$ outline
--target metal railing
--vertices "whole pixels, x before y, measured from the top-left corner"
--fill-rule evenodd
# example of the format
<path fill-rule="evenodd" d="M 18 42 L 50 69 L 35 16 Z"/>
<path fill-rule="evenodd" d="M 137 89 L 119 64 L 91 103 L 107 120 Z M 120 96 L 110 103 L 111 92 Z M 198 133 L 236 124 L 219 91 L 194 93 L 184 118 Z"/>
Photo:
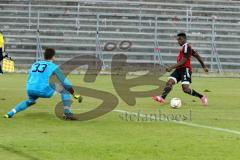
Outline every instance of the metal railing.
<path fill-rule="evenodd" d="M 155 23 L 154 38 L 154 64 L 158 64 L 162 66 L 164 65 L 163 60 L 161 53 L 161 50 L 160 45 L 158 41 L 158 18 L 159 17 L 155 16 Z"/>
<path fill-rule="evenodd" d="M 40 61 L 43 60 L 43 54 L 42 45 L 40 37 L 40 29 L 39 24 L 40 22 L 39 18 L 40 20 L 40 14 L 38 11 L 37 23 L 36 38 L 36 61 Z"/>
<path fill-rule="evenodd" d="M 212 22 L 212 36 L 211 45 L 212 49 L 211 56 L 211 69 L 213 72 L 213 68 L 216 63 L 217 67 L 220 73 L 224 72 L 223 71 L 220 59 L 217 51 L 216 40 L 216 34 L 215 19 L 213 19 Z M 159 23 L 158 20 L 158 16 L 156 16 L 149 15 L 147 16 L 154 18 L 155 16 L 154 36 L 154 41 L 153 39 L 154 45 L 154 55 L 154 61 L 158 61 L 159 64 L 163 64 L 163 59 L 161 53 L 161 44 L 159 43 L 158 34 Z M 97 20 L 96 29 L 96 54 L 104 63 L 104 58 L 101 49 L 101 43 L 99 37 L 99 28 L 101 27 L 99 23 L 100 23 L 101 19 L 100 18 L 101 14 L 93 13 L 88 15 L 96 15 L 96 22 Z M 186 32 L 190 32 L 192 28 L 192 22 L 193 16 L 192 11 L 193 13 L 193 9 L 191 6 L 186 8 Z M 142 32 L 143 26 L 143 22 L 142 18 L 147 15 L 142 15 L 142 7 L 140 7 L 139 10 L 139 15 L 133 14 L 122 14 L 118 13 L 119 17 L 120 15 L 129 16 L 138 16 L 139 21 L 138 22 L 138 26 L 139 32 Z M 40 15 L 42 11 L 38 11 L 37 22 L 37 50 L 42 53 L 41 41 L 39 36 L 40 32 Z M 80 0 L 78 0 L 78 4 L 75 9 L 77 9 L 75 13 L 70 13 L 76 15 L 76 28 L 77 36 L 81 29 L 80 26 L 80 14 Z M 32 5 L 31 0 L 29 0 L 28 8 L 28 30 L 32 29 L 32 21 L 30 21 L 34 18 L 32 13 L 36 13 L 37 12 L 32 10 Z M 108 14 L 103 14 L 105 15 L 116 16 L 116 14 L 106 13 Z M 107 20 L 108 19 L 104 18 L 105 24 L 105 28 L 107 25 Z M 210 17 L 206 17 L 207 20 Z M 215 60 L 216 62 L 213 61 Z"/>
<path fill-rule="evenodd" d="M 213 72 L 214 60 L 214 58 L 217 64 L 217 67 L 220 74 L 224 73 L 223 72 L 222 66 L 219 56 L 218 51 L 217 53 L 216 40 L 215 41 L 216 34 L 215 29 L 216 29 L 215 27 L 216 17 L 213 16 L 212 19 L 212 42 L 211 47 L 212 45 L 211 58 L 211 72 Z"/>
<path fill-rule="evenodd" d="M 102 53 L 102 49 L 99 37 L 99 28 L 100 16 L 98 13 L 96 16 L 96 57 L 98 57 L 102 62 L 103 66 L 102 66 L 104 70 L 106 67 L 106 66 L 104 58 Z"/>

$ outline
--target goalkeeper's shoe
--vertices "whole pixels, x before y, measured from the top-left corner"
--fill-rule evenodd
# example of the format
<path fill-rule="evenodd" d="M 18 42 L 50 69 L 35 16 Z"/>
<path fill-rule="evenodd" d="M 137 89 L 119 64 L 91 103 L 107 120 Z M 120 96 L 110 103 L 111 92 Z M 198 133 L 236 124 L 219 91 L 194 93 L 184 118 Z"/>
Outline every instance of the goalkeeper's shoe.
<path fill-rule="evenodd" d="M 81 103 L 83 99 L 81 95 L 73 95 L 74 98 L 78 100 L 79 103 Z"/>
<path fill-rule="evenodd" d="M 77 120 L 77 118 L 73 116 L 75 115 L 73 113 L 69 112 L 70 113 L 65 113 L 63 117 L 65 120 Z"/>
<path fill-rule="evenodd" d="M 5 115 L 4 114 L 4 118 L 12 118 L 16 112 L 14 112 L 15 110 L 15 108 L 13 112 L 13 110 L 9 112 Z"/>
<path fill-rule="evenodd" d="M 5 117 L 3 118 L 12 118 L 14 116 L 12 115 L 7 114 L 3 116 Z"/>

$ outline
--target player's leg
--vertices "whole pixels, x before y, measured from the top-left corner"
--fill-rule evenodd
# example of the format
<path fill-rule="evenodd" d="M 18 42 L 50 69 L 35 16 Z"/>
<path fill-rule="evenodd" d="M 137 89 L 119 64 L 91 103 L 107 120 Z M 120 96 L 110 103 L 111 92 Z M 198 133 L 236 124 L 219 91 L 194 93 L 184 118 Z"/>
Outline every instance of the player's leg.
<path fill-rule="evenodd" d="M 200 98 L 201 101 L 203 105 L 208 105 L 207 99 L 206 96 L 205 96 L 190 88 L 188 84 L 182 84 L 182 88 L 184 92 L 192 96 L 194 96 Z"/>
<path fill-rule="evenodd" d="M 70 94 L 68 93 L 69 92 L 64 90 L 60 92 L 63 105 L 64 109 L 64 114 L 63 118 L 67 120 L 77 120 L 77 119 L 71 111 L 70 109 L 72 102 Z"/>
<path fill-rule="evenodd" d="M 186 93 L 193 96 L 197 97 L 201 99 L 203 96 L 203 95 L 194 90 L 190 88 L 189 84 L 182 84 L 182 90 Z"/>
<path fill-rule="evenodd" d="M 65 114 L 70 114 L 71 113 L 70 106 L 71 108 L 71 103 L 72 103 L 70 94 L 65 91 L 61 91 L 60 93 L 61 95 L 61 99 L 63 104 L 64 110 L 64 114 L 67 115 Z"/>
<path fill-rule="evenodd" d="M 38 97 L 34 96 L 29 96 L 29 99 L 21 102 L 21 103 L 18 104 L 10 111 L 3 117 L 7 118 L 11 118 L 12 117 L 17 113 L 27 109 L 29 107 L 35 104 Z"/>
<path fill-rule="evenodd" d="M 164 100 L 171 91 L 173 87 L 176 83 L 176 81 L 174 79 L 170 78 L 166 84 L 165 88 L 163 90 L 162 97 Z"/>
<path fill-rule="evenodd" d="M 208 104 L 207 102 L 207 98 L 203 95 L 199 93 L 193 89 L 190 88 L 190 85 L 192 81 L 191 80 L 191 71 L 190 73 L 188 68 L 186 68 L 182 70 L 182 88 L 183 92 L 188 94 L 192 96 L 194 96 L 200 98 L 203 105 L 207 105 Z"/>
<path fill-rule="evenodd" d="M 156 101 L 160 103 L 165 103 L 165 100 L 167 96 L 171 91 L 174 85 L 177 84 L 180 79 L 180 75 L 178 70 L 175 70 L 170 76 L 168 81 L 165 86 L 162 92 L 162 95 L 158 96 L 153 96 L 152 98 Z"/>
<path fill-rule="evenodd" d="M 64 111 L 64 115 L 67 117 L 71 117 L 74 115 L 71 112 L 70 107 L 71 109 L 71 104 L 72 102 L 71 97 L 68 91 L 66 91 L 62 85 L 55 83 L 56 84 L 51 84 L 51 88 L 55 90 L 56 92 L 60 93 L 62 102 L 63 104 Z"/>

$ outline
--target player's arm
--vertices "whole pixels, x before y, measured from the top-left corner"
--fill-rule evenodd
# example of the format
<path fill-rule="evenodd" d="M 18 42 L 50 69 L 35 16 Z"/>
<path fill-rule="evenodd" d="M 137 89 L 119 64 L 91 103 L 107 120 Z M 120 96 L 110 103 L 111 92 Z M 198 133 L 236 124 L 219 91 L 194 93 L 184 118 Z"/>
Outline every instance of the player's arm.
<path fill-rule="evenodd" d="M 82 101 L 82 97 L 78 94 L 75 94 L 75 92 L 70 82 L 59 68 L 58 68 L 56 69 L 55 69 L 54 73 L 59 81 L 60 81 L 65 90 L 66 90 L 71 94 L 72 94 L 74 98 L 78 100 L 80 102 Z"/>
<path fill-rule="evenodd" d="M 174 69 L 176 69 L 182 67 L 186 62 L 190 56 L 191 48 L 189 46 L 185 46 L 184 49 L 184 55 L 182 59 L 176 64 L 173 66 L 167 68 L 166 71 L 169 72 L 170 72 Z"/>
<path fill-rule="evenodd" d="M 192 52 L 193 57 L 194 57 L 198 60 L 205 72 L 208 72 L 208 68 L 207 67 L 203 61 L 201 57 L 196 50 L 193 49 L 193 54 Z"/>
<path fill-rule="evenodd" d="M 170 72 L 174 69 L 182 67 L 185 63 L 186 63 L 187 59 L 186 57 L 183 57 L 181 61 L 180 61 L 176 64 L 175 65 L 170 67 L 165 70 L 169 72 Z"/>

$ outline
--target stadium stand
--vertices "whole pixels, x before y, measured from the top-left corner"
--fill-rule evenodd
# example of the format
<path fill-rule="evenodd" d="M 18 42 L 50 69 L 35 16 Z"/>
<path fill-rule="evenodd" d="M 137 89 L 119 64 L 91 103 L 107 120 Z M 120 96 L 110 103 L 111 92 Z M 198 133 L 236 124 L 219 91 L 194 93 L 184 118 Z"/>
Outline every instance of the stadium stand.
<path fill-rule="evenodd" d="M 217 64 L 221 64 L 223 70 L 239 71 L 240 67 L 240 47 L 239 43 L 240 39 L 240 1 L 226 0 L 185 0 L 181 1 L 173 0 L 89 0 L 87 1 L 81 0 L 1 0 L 0 5 L 0 20 L 1 24 L 0 29 L 4 32 L 7 42 L 7 49 L 15 59 L 17 67 L 27 66 L 36 59 L 36 34 L 39 27 L 41 43 L 42 47 L 53 47 L 57 49 L 59 63 L 63 62 L 77 55 L 86 54 L 96 54 L 96 40 L 100 43 L 101 49 L 108 42 L 118 43 L 125 40 L 132 42 L 132 48 L 126 51 L 117 49 L 114 51 L 102 51 L 104 61 L 108 64 L 111 60 L 112 56 L 117 53 L 124 53 L 128 55 L 129 62 L 148 63 L 154 63 L 158 54 L 155 49 L 159 49 L 163 64 L 171 64 L 175 63 L 176 55 L 179 48 L 174 37 L 178 32 L 185 31 L 189 36 L 189 40 L 200 53 L 208 65 L 213 65 L 213 69 L 217 69 Z M 96 33 L 97 27 L 99 30 L 99 41 L 96 37 Z M 219 61 L 215 61 L 215 56 L 219 57 Z M 200 66 L 194 61 L 194 65 Z M 218 54 L 213 55 L 214 51 Z M 213 49 L 215 44 L 216 50 Z"/>

